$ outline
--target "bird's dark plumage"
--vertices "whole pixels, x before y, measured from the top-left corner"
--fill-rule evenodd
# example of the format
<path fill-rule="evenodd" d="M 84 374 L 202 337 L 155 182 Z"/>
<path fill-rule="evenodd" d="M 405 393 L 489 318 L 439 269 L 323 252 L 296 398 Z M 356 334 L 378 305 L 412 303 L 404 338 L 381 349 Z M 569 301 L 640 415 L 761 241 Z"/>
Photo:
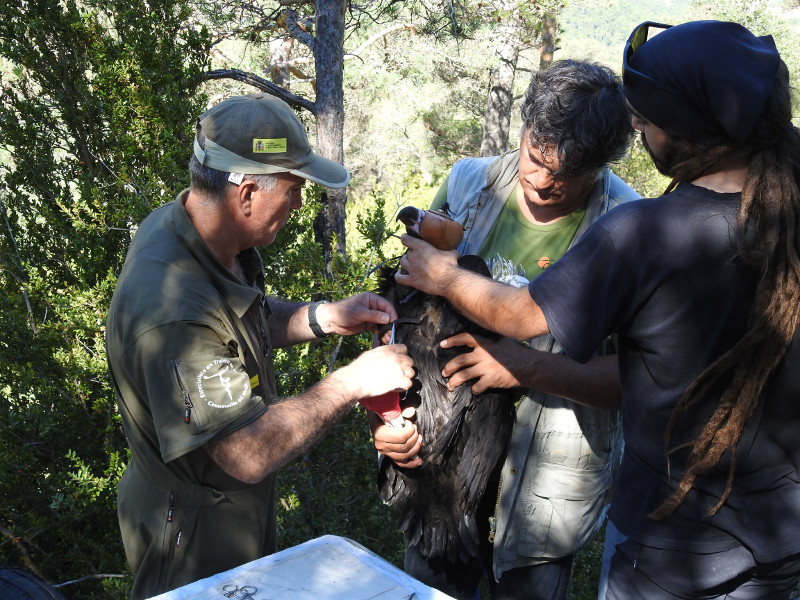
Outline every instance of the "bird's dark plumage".
<path fill-rule="evenodd" d="M 463 331 L 494 336 L 466 319 L 443 299 L 397 285 L 392 269 L 381 272 L 379 293 L 394 303 L 400 319 L 396 328 L 397 342 L 406 344 L 418 370 L 414 385 L 401 404 L 416 407 L 416 423 L 424 443 L 420 456 L 425 462 L 417 469 L 404 469 L 387 459 L 381 461 L 378 483 L 381 499 L 399 508 L 398 529 L 404 533 L 406 545 L 416 547 L 424 558 L 444 557 L 452 561 L 478 556 L 479 535 L 475 519 L 475 514 L 491 474 L 503 453 L 513 425 L 515 390 L 489 390 L 479 395 L 474 395 L 468 382 L 450 393 L 440 372 L 448 361 L 468 348 L 442 349 L 439 344 L 441 340 Z M 459 261 L 462 266 L 471 261 L 475 265 L 471 269 L 489 275 L 485 263 L 478 257 L 462 257 Z"/>

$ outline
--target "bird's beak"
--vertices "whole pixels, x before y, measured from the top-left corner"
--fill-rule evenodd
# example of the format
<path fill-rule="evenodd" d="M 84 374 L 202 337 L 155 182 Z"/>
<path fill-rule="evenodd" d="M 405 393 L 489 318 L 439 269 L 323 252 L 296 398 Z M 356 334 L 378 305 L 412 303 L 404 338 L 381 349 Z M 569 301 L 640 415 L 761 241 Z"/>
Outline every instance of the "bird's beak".
<path fill-rule="evenodd" d="M 409 206 L 404 208 L 398 213 L 397 220 L 401 221 L 406 227 L 407 233 L 416 237 L 420 237 L 419 227 L 424 215 L 424 211 L 412 206 Z"/>

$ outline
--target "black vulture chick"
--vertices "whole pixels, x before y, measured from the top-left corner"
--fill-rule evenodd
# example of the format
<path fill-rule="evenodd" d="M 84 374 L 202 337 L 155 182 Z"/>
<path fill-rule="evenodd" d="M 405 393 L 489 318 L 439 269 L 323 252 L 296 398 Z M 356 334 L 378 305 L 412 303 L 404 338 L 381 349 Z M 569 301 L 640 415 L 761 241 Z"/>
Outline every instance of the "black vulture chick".
<path fill-rule="evenodd" d="M 401 468 L 387 458 L 382 459 L 378 477 L 378 487 L 383 501 L 399 509 L 398 530 L 404 533 L 406 546 L 415 546 L 423 558 L 444 557 L 452 561 L 478 556 L 479 536 L 475 515 L 491 474 L 504 454 L 514 421 L 514 402 L 520 395 L 520 390 L 488 390 L 481 395 L 472 394 L 470 382 L 450 392 L 441 373 L 443 366 L 456 355 L 471 350 L 467 348 L 442 349 L 439 342 L 462 331 L 490 337 L 498 337 L 466 319 L 441 297 L 432 296 L 395 283 L 393 270 L 384 269 L 380 275 L 379 294 L 393 302 L 399 315 L 395 330 L 397 342 L 406 344 L 417 371 L 414 384 L 401 402 L 402 407 L 415 406 L 417 415 L 416 424 L 424 442 L 420 455 L 424 463 L 416 469 Z M 489 272 L 483 260 L 475 255 L 459 258 L 459 265 L 489 276 Z"/>

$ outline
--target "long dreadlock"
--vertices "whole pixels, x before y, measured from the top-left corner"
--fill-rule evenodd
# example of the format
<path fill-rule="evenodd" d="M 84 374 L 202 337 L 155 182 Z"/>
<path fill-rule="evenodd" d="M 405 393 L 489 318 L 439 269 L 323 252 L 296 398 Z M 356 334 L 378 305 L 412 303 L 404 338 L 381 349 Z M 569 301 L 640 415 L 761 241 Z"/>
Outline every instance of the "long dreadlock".
<path fill-rule="evenodd" d="M 665 446 L 668 453 L 688 446 L 690 452 L 686 468 L 675 490 L 650 516 L 660 520 L 672 514 L 682 503 L 698 478 L 716 466 L 725 453 L 730 452 L 726 487 L 717 504 L 710 509 L 709 515 L 715 514 L 730 495 L 736 466 L 736 444 L 748 421 L 755 411 L 770 377 L 781 364 L 800 321 L 800 143 L 800 131 L 791 124 L 791 99 L 788 70 L 782 60 L 770 96 L 753 133 L 742 145 L 695 145 L 692 157 L 673 167 L 667 193 L 678 185 L 735 165 L 749 164 L 738 217 L 736 242 L 739 255 L 758 269 L 759 277 L 755 299 L 745 334 L 732 348 L 704 370 L 686 390 L 672 414 L 665 433 Z M 724 381 L 728 381 L 714 412 L 696 439 L 671 450 L 669 446 L 679 418 Z"/>

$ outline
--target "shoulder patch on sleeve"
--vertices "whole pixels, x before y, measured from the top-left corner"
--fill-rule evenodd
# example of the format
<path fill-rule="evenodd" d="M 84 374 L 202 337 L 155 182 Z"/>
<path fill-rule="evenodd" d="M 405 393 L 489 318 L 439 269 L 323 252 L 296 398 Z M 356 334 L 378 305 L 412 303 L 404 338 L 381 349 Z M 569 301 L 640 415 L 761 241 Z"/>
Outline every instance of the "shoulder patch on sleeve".
<path fill-rule="evenodd" d="M 240 365 L 236 366 L 228 357 L 220 357 L 214 359 L 204 366 L 196 375 L 195 380 L 199 399 L 210 407 L 222 409 L 234 407 L 249 397 L 251 388 L 250 383 L 250 378 Z"/>

